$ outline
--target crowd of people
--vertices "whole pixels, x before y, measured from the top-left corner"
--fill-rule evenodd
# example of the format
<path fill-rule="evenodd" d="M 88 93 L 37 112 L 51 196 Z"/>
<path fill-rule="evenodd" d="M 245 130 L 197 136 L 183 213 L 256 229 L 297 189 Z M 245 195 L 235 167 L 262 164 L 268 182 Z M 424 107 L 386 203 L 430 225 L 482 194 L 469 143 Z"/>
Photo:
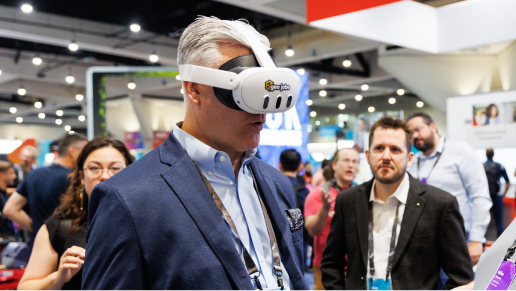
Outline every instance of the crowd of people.
<path fill-rule="evenodd" d="M 431 289 L 472 288 L 476 284 L 485 289 L 491 270 L 474 276 L 473 264 L 482 270 L 490 269 L 498 257 L 512 237 L 503 230 L 500 177 L 508 178 L 504 168 L 493 161 L 494 150 L 487 150 L 488 161 L 482 166 L 469 144 L 447 139 L 441 135 L 431 117 L 423 113 L 412 114 L 406 121 L 384 116 L 371 126 L 367 145 L 339 150 L 314 173 L 309 163 L 303 164 L 300 154 L 292 149 L 284 150 L 279 159 L 279 171 L 255 156 L 265 116 L 231 108 L 221 102 L 209 86 L 183 81 L 187 107 L 184 121 L 175 125 L 168 139 L 160 146 L 136 162 L 122 142 L 104 137 L 98 137 L 90 141 L 80 134 L 67 134 L 59 140 L 57 160 L 51 166 L 34 169 L 33 164 L 38 152 L 35 148 L 23 149 L 21 166 L 0 160 L 0 200 L 3 211 L 0 234 L 3 239 L 26 240 L 33 251 L 18 289 L 309 289 L 303 276 L 309 260 L 314 273 L 314 289 Z M 179 44 L 178 63 L 219 67 L 223 64 L 252 52 L 246 39 L 231 25 L 215 18 L 201 17 L 184 31 Z M 487 255 L 482 256 L 492 205 L 500 241 L 495 242 Z M 366 148 L 365 156 L 374 178 L 358 186 L 354 181 L 359 170 L 360 152 Z M 246 24 L 264 45 L 269 48 L 268 40 Z M 412 144 L 420 151 L 416 155 L 412 151 Z M 313 250 L 309 259 L 309 244 Z"/>

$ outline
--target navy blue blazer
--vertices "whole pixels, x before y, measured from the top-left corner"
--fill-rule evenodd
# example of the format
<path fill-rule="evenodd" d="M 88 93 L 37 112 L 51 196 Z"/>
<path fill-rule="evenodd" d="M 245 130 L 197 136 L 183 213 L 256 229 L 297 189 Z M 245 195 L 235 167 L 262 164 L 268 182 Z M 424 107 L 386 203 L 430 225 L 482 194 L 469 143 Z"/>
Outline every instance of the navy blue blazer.
<path fill-rule="evenodd" d="M 253 289 L 253 285 L 229 231 L 202 179 L 188 155 L 174 136 L 170 134 L 166 142 L 108 180 L 97 185 L 93 191 L 89 203 L 87 245 L 83 276 L 82 289 Z M 303 238 L 302 229 L 291 233 L 285 210 L 297 207 L 293 187 L 285 175 L 257 158 L 253 158 L 251 164 L 266 205 L 278 243 L 282 260 L 294 289 L 308 289 L 302 270 L 303 255 L 302 250 Z"/>

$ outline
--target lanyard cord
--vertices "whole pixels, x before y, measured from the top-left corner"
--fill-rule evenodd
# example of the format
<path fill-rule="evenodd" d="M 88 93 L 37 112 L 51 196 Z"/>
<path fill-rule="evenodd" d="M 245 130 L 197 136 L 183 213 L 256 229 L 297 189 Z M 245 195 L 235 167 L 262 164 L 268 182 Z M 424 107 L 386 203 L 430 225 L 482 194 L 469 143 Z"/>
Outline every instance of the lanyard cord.
<path fill-rule="evenodd" d="M 368 243 L 368 255 L 369 259 L 370 271 L 371 278 L 374 278 L 375 273 L 374 258 L 374 249 L 373 226 L 373 204 L 371 201 L 369 204 L 369 219 L 368 228 L 369 232 Z M 392 231 L 387 269 L 386 272 L 386 280 L 388 279 L 391 273 L 393 266 L 394 257 L 396 242 L 396 235 L 397 231 L 398 217 L 400 202 L 398 201 L 395 214 Z"/>
<path fill-rule="evenodd" d="M 442 151 L 439 154 L 436 161 L 432 167 L 426 178 L 427 180 L 430 176 L 430 175 L 440 159 L 441 156 L 444 151 L 444 146 L 446 141 L 445 138 L 443 143 L 443 147 Z M 419 176 L 420 170 L 420 158 L 418 158 L 418 162 L 417 163 L 418 167 L 417 174 L 417 179 L 420 180 L 420 174 Z"/>
<path fill-rule="evenodd" d="M 275 274 L 277 278 L 278 287 L 280 287 L 280 290 L 284 290 L 283 280 L 281 279 L 282 273 L 281 262 L 278 248 L 276 240 L 268 214 L 264 204 L 260 196 L 256 181 L 254 175 L 250 166 L 248 167 L 253 177 L 254 186 L 259 198 L 262 210 L 264 214 L 266 225 L 270 240 L 270 243 L 273 255 L 273 262 Z M 229 225 L 239 240 L 241 241 L 239 234 L 229 213 L 223 204 L 220 198 L 214 189 L 195 162 L 193 162 L 202 178 L 204 183 L 208 189 L 221 215 Z M 242 244 L 245 265 L 249 275 L 255 282 L 259 290 L 263 289 L 259 281 L 260 272 L 244 245 Z"/>
<path fill-rule="evenodd" d="M 504 257 L 504 261 L 507 262 L 508 258 L 509 260 L 515 252 L 516 250 L 516 240 L 515 240 L 512 245 L 508 248 L 507 253 Z"/>

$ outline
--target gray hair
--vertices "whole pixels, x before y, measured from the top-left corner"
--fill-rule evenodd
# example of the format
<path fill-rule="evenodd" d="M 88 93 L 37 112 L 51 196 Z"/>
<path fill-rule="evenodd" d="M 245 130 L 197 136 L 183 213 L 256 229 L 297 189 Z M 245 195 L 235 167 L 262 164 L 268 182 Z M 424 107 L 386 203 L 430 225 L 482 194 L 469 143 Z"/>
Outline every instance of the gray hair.
<path fill-rule="evenodd" d="M 219 51 L 219 45 L 223 44 L 232 45 L 239 44 L 251 48 L 250 44 L 242 33 L 226 22 L 215 17 L 199 16 L 196 20 L 185 29 L 179 41 L 177 61 L 178 65 L 188 64 L 208 67 L 213 68 L 221 62 L 221 55 Z M 256 35 L 267 51 L 270 51 L 270 43 L 267 37 L 261 34 L 248 24 L 246 20 L 236 20 L 242 23 Z"/>
<path fill-rule="evenodd" d="M 40 155 L 40 151 L 35 147 L 30 145 L 26 145 L 28 146 L 23 147 L 21 151 L 20 150 L 20 154 L 24 151 L 30 151 L 34 158 L 36 158 Z"/>

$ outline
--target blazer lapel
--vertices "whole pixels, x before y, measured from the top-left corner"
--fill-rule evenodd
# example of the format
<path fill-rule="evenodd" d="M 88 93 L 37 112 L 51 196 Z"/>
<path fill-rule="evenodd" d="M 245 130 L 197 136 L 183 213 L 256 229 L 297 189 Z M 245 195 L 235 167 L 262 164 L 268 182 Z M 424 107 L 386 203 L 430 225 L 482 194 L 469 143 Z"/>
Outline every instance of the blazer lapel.
<path fill-rule="evenodd" d="M 357 229 L 359 240 L 360 247 L 362 254 L 364 265 L 367 269 L 368 247 L 368 232 L 369 210 L 369 196 L 373 183 L 373 179 L 363 185 L 359 186 L 358 192 L 355 196 L 355 207 L 356 215 Z"/>
<path fill-rule="evenodd" d="M 172 134 L 171 133 L 164 146 L 160 148 L 160 155 L 163 163 L 171 165 L 171 167 L 161 175 L 175 193 L 206 240 L 208 244 L 220 261 L 226 271 L 226 273 L 233 281 L 238 289 L 252 289 L 253 286 L 240 256 L 235 248 L 235 244 L 227 227 L 201 177 L 190 158 Z"/>
<path fill-rule="evenodd" d="M 410 187 L 407 202 L 403 216 L 401 228 L 396 247 L 394 256 L 393 267 L 396 265 L 405 249 L 419 220 L 421 214 L 424 208 L 426 201 L 424 198 L 420 197 L 424 192 L 424 190 L 418 187 L 416 183 L 420 183 L 419 181 L 411 177 L 410 178 Z"/>
<path fill-rule="evenodd" d="M 254 157 L 250 163 L 259 188 L 263 196 L 263 201 L 267 209 L 279 248 L 282 262 L 287 271 L 294 289 L 303 289 L 307 286 L 303 284 L 297 286 L 298 282 L 304 282 L 304 275 L 301 273 L 295 258 L 293 250 L 291 246 L 293 246 L 291 233 L 285 215 L 279 207 L 276 199 L 277 193 L 272 179 L 264 174 L 257 165 L 257 162 Z M 272 183 L 269 187 L 268 181 Z"/>

